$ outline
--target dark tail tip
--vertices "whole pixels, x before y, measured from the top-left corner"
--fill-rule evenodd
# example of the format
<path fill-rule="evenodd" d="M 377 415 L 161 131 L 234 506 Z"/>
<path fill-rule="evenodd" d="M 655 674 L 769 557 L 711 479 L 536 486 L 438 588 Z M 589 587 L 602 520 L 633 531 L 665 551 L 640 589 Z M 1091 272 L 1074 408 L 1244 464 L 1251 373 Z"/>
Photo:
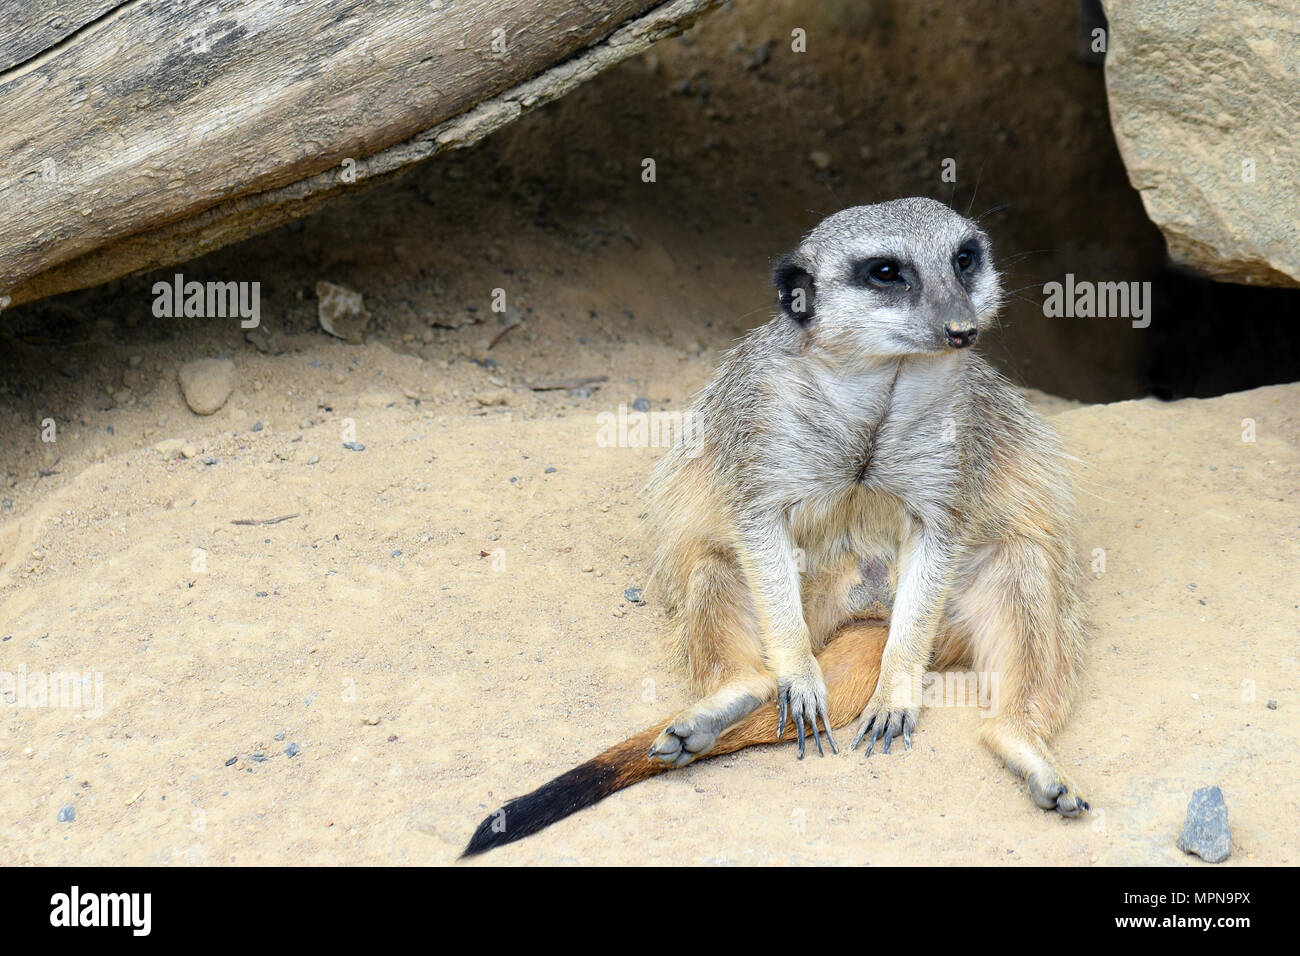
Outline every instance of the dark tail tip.
<path fill-rule="evenodd" d="M 597 802 L 618 789 L 616 767 L 597 758 L 569 771 L 530 793 L 509 802 L 481 822 L 461 855 L 463 859 L 529 836 L 566 817 Z"/>

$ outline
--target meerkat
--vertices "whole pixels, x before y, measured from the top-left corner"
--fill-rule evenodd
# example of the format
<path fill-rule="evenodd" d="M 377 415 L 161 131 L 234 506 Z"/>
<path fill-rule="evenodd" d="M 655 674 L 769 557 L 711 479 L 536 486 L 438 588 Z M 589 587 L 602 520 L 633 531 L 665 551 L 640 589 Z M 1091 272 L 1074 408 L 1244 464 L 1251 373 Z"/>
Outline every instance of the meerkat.
<path fill-rule="evenodd" d="M 910 749 L 918 715 L 922 673 L 962 665 L 998 682 L 999 707 L 981 725 L 981 739 L 1025 784 L 1035 805 L 1070 818 L 1090 808 L 1047 747 L 1066 715 L 1080 668 L 1086 635 L 1073 527 L 1073 494 L 1065 456 L 1054 433 L 1011 385 L 970 348 L 1001 309 L 1002 288 L 988 235 L 975 223 L 930 198 L 911 198 L 842 210 L 819 223 L 773 270 L 780 311 L 727 354 L 692 406 L 687 434 L 658 462 L 649 485 L 648 533 L 654 543 L 650 589 L 666 607 L 678 661 L 688 670 L 697 700 L 684 711 L 507 805 L 481 822 L 466 856 L 522 837 L 655 773 L 751 745 L 795 738 L 802 759 L 807 738 L 838 753 L 832 729 L 857 721 L 852 747 L 887 754 L 898 738 Z"/>

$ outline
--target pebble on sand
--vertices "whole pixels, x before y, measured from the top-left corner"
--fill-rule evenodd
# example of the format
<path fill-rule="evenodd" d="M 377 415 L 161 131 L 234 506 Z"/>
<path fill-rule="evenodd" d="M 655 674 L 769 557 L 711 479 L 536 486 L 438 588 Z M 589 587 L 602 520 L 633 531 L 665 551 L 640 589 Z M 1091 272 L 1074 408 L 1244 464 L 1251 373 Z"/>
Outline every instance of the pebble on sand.
<path fill-rule="evenodd" d="M 165 439 L 154 444 L 153 448 L 160 453 L 166 458 L 170 459 L 175 458 L 181 455 L 182 449 L 187 443 L 184 439 Z"/>
<path fill-rule="evenodd" d="M 235 379 L 235 365 L 230 359 L 200 359 L 185 363 L 179 370 L 178 379 L 185 401 L 197 415 L 211 415 L 223 407 L 234 389 Z"/>
<path fill-rule="evenodd" d="M 76 818 L 76 813 L 74 805 L 64 805 L 58 812 L 57 821 L 61 823 L 67 823 L 74 822 Z"/>
<path fill-rule="evenodd" d="M 1214 786 L 1200 788 L 1194 792 L 1188 805 L 1185 823 L 1177 842 L 1177 847 L 1187 853 L 1192 853 L 1211 863 L 1219 863 L 1228 858 L 1231 850 L 1231 838 L 1228 823 L 1228 812 L 1220 787 Z"/>
<path fill-rule="evenodd" d="M 362 344 L 363 332 L 369 318 L 364 306 L 361 293 L 329 282 L 319 281 L 315 287 L 318 304 L 318 322 L 326 332 L 353 344 Z"/>

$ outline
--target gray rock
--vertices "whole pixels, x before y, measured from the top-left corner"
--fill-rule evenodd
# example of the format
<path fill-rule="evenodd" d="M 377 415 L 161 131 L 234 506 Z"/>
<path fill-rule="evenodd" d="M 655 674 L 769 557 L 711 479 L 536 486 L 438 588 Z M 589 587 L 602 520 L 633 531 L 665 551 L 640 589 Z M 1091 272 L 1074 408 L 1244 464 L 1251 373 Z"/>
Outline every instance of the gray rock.
<path fill-rule="evenodd" d="M 197 415 L 211 415 L 223 407 L 235 387 L 235 365 L 229 358 L 221 359 L 203 359 L 187 362 L 179 368 L 178 379 L 185 401 Z"/>
<path fill-rule="evenodd" d="M 1231 849 L 1231 839 L 1228 822 L 1228 812 L 1220 787 L 1213 786 L 1197 789 L 1189 801 L 1185 823 L 1177 842 L 1177 847 L 1185 852 L 1194 854 L 1211 863 L 1218 863 L 1228 859 Z"/>
<path fill-rule="evenodd" d="M 76 813 L 74 805 L 64 805 L 58 812 L 57 821 L 61 823 L 67 823 L 74 822 L 76 818 Z"/>
<path fill-rule="evenodd" d="M 1248 0 L 1106 0 L 1109 27 L 1105 71 L 1112 126 L 1131 183 L 1139 192 L 1149 217 L 1164 233 L 1170 255 L 1177 263 L 1218 281 L 1300 287 L 1300 225 L 1294 184 L 1300 180 L 1296 103 L 1300 103 L 1300 40 L 1293 17 L 1277 16 L 1277 7 Z"/>
<path fill-rule="evenodd" d="M 636 411 L 641 412 L 649 412 L 651 407 L 649 400 L 643 397 L 637 397 L 632 404 L 632 408 Z"/>

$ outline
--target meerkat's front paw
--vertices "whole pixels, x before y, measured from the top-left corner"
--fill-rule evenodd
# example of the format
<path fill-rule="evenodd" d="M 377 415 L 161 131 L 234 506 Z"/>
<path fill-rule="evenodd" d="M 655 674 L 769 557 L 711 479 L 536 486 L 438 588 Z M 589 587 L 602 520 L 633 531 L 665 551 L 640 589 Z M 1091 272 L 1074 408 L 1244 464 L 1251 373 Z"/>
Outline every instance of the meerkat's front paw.
<path fill-rule="evenodd" d="M 777 697 L 779 710 L 778 739 L 783 737 L 788 718 L 796 730 L 798 746 L 798 759 L 803 759 L 805 752 L 805 720 L 809 727 L 819 755 L 824 756 L 818 729 L 819 718 L 832 753 L 838 754 L 838 748 L 832 735 L 824 680 L 815 659 L 810 657 L 804 670 L 791 677 L 778 678 Z"/>
<path fill-rule="evenodd" d="M 869 741 L 864 755 L 870 757 L 876 742 L 883 739 L 882 753 L 889 754 L 893 738 L 901 736 L 906 749 L 911 749 L 911 737 L 916 725 L 917 711 L 916 707 L 891 707 L 889 701 L 877 691 L 862 713 L 858 732 L 850 748 L 854 750 L 863 739 Z"/>
<path fill-rule="evenodd" d="M 1062 816 L 1069 818 L 1080 816 L 1090 810 L 1090 804 L 1077 793 L 1073 792 L 1066 782 L 1058 778 L 1042 781 L 1037 774 L 1030 774 L 1027 779 L 1031 797 L 1037 806 L 1045 810 L 1054 810 Z"/>

